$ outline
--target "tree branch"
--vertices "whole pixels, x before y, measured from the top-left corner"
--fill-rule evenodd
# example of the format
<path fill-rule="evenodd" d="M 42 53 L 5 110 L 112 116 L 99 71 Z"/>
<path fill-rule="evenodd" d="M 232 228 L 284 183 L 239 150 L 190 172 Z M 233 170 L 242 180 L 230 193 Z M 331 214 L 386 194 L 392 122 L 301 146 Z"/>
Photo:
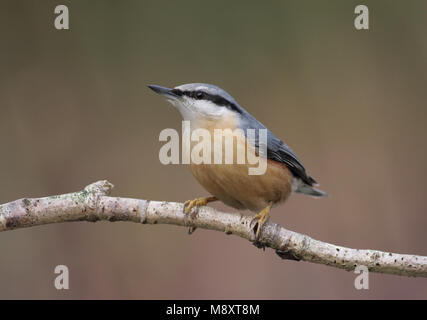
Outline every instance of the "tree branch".
<path fill-rule="evenodd" d="M 32 199 L 26 198 L 0 205 L 0 231 L 4 231 L 52 223 L 79 221 L 86 221 L 95 222 L 100 220 L 111 221 L 128 221 L 146 224 L 170 224 L 214 230 L 236 235 L 251 241 L 258 247 L 271 247 L 282 259 L 300 260 L 322 264 L 351 271 L 358 265 L 364 265 L 372 272 L 421 277 L 427 277 L 427 257 L 407 254 L 400 254 L 371 250 L 364 250 L 354 249 L 338 246 L 313 239 L 308 236 L 288 230 L 273 222 L 267 222 L 264 226 L 259 241 L 255 242 L 254 227 L 251 223 L 252 217 L 240 214 L 220 212 L 210 207 L 201 207 L 196 217 L 192 218 L 183 213 L 183 204 L 179 203 L 151 201 L 127 198 L 112 197 L 108 196 L 114 186 L 107 181 L 99 181 L 88 186 L 81 191 L 62 195 Z"/>

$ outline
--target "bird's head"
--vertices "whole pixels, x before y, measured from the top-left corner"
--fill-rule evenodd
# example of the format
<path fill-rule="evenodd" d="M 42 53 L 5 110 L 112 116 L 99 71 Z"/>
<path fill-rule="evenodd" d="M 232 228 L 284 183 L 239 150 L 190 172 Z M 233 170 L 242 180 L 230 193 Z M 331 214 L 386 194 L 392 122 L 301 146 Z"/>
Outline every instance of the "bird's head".
<path fill-rule="evenodd" d="M 222 89 L 216 86 L 210 84 L 196 83 L 191 83 L 178 86 L 172 89 L 155 85 L 149 85 L 148 87 L 157 93 L 163 96 L 173 105 L 179 110 L 185 120 L 193 121 L 196 120 L 207 120 L 220 121 L 226 117 L 235 117 L 244 113 L 244 111 L 237 103 L 232 96 Z"/>

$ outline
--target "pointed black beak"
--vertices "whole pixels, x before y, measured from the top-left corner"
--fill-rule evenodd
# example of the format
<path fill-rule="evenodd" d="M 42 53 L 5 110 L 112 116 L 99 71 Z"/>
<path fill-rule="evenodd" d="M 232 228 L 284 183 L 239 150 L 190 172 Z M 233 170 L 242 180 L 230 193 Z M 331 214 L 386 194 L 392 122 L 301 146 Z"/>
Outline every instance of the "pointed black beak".
<path fill-rule="evenodd" d="M 160 86 L 154 85 L 149 85 L 147 86 L 155 92 L 161 95 L 166 97 L 167 98 L 176 98 L 179 97 L 175 94 L 174 94 L 172 89 Z"/>

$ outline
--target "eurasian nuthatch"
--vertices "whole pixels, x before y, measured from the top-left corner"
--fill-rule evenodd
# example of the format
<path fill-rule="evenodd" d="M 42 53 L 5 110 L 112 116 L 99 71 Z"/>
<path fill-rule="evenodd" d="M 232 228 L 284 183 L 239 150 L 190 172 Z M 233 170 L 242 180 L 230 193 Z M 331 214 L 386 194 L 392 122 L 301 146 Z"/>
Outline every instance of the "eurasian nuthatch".
<path fill-rule="evenodd" d="M 292 192 L 300 193 L 315 197 L 325 197 L 326 193 L 313 187 L 317 182 L 308 175 L 303 165 L 289 146 L 288 146 L 238 104 L 233 97 L 219 87 L 210 84 L 195 83 L 178 86 L 172 89 L 153 85 L 148 85 L 152 90 L 164 97 L 179 110 L 184 120 L 190 121 L 191 130 L 202 128 L 206 129 L 213 133 L 214 129 L 241 129 L 245 134 L 250 129 L 258 130 L 263 129 L 267 131 L 267 151 L 265 157 L 268 167 L 263 175 L 248 175 L 247 165 L 241 164 L 226 165 L 210 164 L 190 164 L 190 170 L 199 183 L 213 196 L 205 198 L 199 198 L 186 202 L 184 207 L 185 213 L 189 213 L 193 207 L 197 208 L 213 201 L 220 200 L 224 203 L 237 209 L 248 209 L 257 213 L 254 219 L 258 221 L 256 236 L 258 238 L 262 227 L 269 217 L 270 210 L 273 206 L 283 202 L 289 197 Z M 237 143 L 247 143 L 244 134 L 242 139 L 237 139 Z M 255 146 L 259 145 L 255 140 Z"/>

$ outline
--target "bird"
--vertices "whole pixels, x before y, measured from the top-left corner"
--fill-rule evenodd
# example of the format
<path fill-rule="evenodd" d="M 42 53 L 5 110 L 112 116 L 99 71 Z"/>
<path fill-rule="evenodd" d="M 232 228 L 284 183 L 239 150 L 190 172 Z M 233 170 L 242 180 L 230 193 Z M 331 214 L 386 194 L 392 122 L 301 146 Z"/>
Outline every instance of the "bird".
<path fill-rule="evenodd" d="M 249 175 L 247 169 L 250 164 L 219 164 L 203 163 L 199 164 L 189 163 L 190 171 L 194 177 L 211 195 L 207 197 L 202 197 L 184 202 L 184 213 L 189 214 L 193 208 L 197 209 L 211 202 L 219 200 L 229 206 L 239 210 L 247 209 L 257 214 L 253 217 L 255 237 L 259 239 L 263 227 L 270 217 L 271 209 L 286 201 L 292 193 L 298 193 L 317 198 L 328 197 L 327 193 L 317 188 L 318 184 L 315 179 L 308 174 L 304 166 L 291 148 L 241 106 L 236 101 L 229 93 L 215 85 L 203 83 L 190 83 L 171 88 L 155 85 L 148 85 L 154 92 L 164 97 L 181 113 L 183 120 L 190 122 L 191 133 L 197 129 L 204 129 L 213 134 L 215 129 L 229 130 L 241 129 L 241 136 L 233 137 L 236 144 L 252 145 L 259 156 L 265 160 L 267 165 L 264 174 L 258 175 Z M 247 133 L 249 129 L 259 130 L 264 129 L 267 133 L 266 151 L 261 152 L 259 135 L 255 135 L 249 142 Z M 262 106 L 262 110 L 266 111 L 266 106 Z"/>

